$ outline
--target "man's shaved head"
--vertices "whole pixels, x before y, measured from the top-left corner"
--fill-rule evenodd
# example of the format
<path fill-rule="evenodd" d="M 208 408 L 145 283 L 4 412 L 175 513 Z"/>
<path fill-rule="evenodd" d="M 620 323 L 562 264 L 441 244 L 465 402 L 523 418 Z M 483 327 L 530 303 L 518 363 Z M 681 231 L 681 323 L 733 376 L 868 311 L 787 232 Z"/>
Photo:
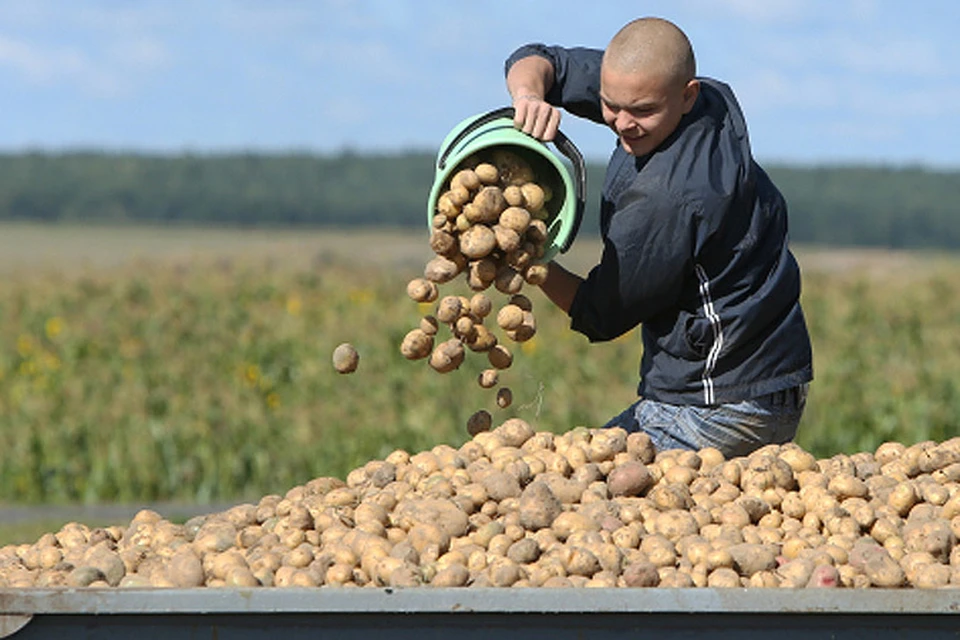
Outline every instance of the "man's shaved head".
<path fill-rule="evenodd" d="M 666 20 L 658 18 L 640 18 L 625 25 L 613 38 L 606 49 L 602 63 L 617 72 L 655 74 L 670 82 L 684 85 L 696 76 L 696 63 L 691 45 L 685 34 L 674 24 Z"/>

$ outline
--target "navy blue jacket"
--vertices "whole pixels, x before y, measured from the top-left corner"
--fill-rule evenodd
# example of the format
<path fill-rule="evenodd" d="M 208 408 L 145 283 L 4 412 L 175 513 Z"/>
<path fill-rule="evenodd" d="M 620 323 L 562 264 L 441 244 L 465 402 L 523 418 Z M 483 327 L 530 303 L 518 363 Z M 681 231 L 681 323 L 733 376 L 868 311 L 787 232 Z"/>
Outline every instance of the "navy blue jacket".
<path fill-rule="evenodd" d="M 652 153 L 636 158 L 618 146 L 610 159 L 602 192 L 600 225 L 604 248 L 601 259 L 578 288 L 569 313 L 572 327 L 594 341 L 610 340 L 642 324 L 643 352 L 638 393 L 643 397 L 669 403 L 706 406 L 744 401 L 812 380 L 812 348 L 800 304 L 800 270 L 787 242 L 787 206 L 781 194 L 752 156 L 744 116 L 729 86 L 715 80 L 699 77 L 701 89 L 692 110 L 682 118 L 676 130 Z M 519 48 L 506 62 L 507 71 L 517 59 L 536 54 L 552 62 L 556 78 L 546 101 L 573 114 L 603 124 L 599 94 L 602 50 L 552 47 L 537 44 Z"/>

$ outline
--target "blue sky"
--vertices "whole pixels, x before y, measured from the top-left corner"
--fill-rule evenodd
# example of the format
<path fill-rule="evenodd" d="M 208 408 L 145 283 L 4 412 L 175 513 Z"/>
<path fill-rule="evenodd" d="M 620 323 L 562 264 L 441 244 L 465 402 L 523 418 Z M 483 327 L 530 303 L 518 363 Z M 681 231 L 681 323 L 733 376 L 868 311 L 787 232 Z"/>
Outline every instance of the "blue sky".
<path fill-rule="evenodd" d="M 309 152 L 435 150 L 446 133 L 464 117 L 506 104 L 501 61 L 518 45 L 532 41 L 603 48 L 622 23 L 645 14 L 670 18 L 686 31 L 694 45 L 700 73 L 726 81 L 735 89 L 746 114 L 756 157 L 766 162 L 908 164 L 960 170 L 960 3 L 950 0 L 663 0 L 624 2 L 549 0 L 491 0 L 469 4 L 452 0 L 336 0 L 292 1 L 162 0 L 0 0 L 0 150 L 90 148 L 177 152 L 301 150 Z M 606 158 L 612 137 L 604 128 L 567 117 L 560 126 L 590 158 Z"/>

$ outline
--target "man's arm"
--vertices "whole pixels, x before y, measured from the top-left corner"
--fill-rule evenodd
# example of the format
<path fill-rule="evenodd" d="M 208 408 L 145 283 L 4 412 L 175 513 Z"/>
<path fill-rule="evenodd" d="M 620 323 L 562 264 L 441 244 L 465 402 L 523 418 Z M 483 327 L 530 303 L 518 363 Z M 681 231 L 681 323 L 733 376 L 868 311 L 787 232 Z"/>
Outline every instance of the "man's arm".
<path fill-rule="evenodd" d="M 564 312 L 569 313 L 570 309 L 578 288 L 583 281 L 581 277 L 567 270 L 556 262 L 551 261 L 548 265 L 548 274 L 546 280 L 539 286 L 545 295 Z"/>
<path fill-rule="evenodd" d="M 535 55 L 522 58 L 511 66 L 506 77 L 507 88 L 516 112 L 514 120 L 516 126 L 527 134 L 544 141 L 553 140 L 558 129 L 561 116 L 560 111 L 545 101 L 545 96 L 553 85 L 556 71 L 550 61 L 540 56 Z"/>

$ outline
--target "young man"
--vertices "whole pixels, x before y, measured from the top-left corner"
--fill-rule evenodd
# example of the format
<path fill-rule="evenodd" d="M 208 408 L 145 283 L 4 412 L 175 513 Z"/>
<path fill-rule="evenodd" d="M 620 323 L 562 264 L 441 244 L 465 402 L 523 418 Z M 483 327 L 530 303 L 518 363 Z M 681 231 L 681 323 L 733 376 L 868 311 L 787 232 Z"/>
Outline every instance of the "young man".
<path fill-rule="evenodd" d="M 647 432 L 658 449 L 716 447 L 729 457 L 743 455 L 765 444 L 787 442 L 795 435 L 812 375 L 811 347 L 800 303 L 800 271 L 787 245 L 787 214 L 784 199 L 752 156 L 743 115 L 730 87 L 715 80 L 697 77 L 693 52 L 687 37 L 672 23 L 655 17 L 632 21 L 617 33 L 605 51 L 531 45 L 521 47 L 506 60 L 506 80 L 520 129 L 541 140 L 552 140 L 560 120 L 560 109 L 611 127 L 619 142 L 609 162 L 602 193 L 600 226 L 604 247 L 600 262 L 584 280 L 552 261 L 542 291 L 571 317 L 571 327 L 594 341 L 610 340 L 642 324 L 643 352 L 637 402 L 607 424 Z"/>

